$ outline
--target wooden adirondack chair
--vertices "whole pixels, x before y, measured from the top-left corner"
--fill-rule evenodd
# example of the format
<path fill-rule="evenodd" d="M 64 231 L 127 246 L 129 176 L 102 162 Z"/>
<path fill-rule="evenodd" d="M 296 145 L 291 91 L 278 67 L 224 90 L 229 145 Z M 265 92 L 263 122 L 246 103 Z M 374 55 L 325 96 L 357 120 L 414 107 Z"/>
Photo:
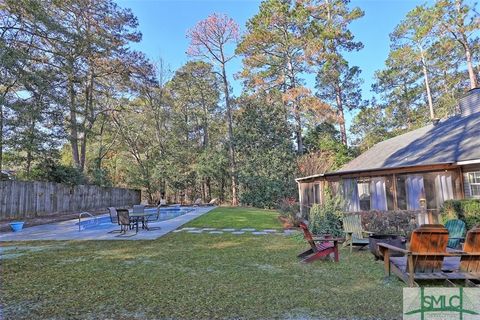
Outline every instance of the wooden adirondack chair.
<path fill-rule="evenodd" d="M 361 249 L 369 244 L 368 236 L 374 233 L 363 230 L 361 219 L 361 216 L 357 214 L 348 215 L 343 218 L 343 228 L 346 235 L 346 239 L 343 245 L 345 248 L 348 244 L 350 247 L 350 252 L 352 252 L 353 246 L 360 246 L 360 250 Z"/>
<path fill-rule="evenodd" d="M 445 224 L 445 228 L 448 230 L 449 234 L 449 240 L 447 246 L 449 248 L 455 249 L 459 247 L 460 243 L 461 240 L 464 239 L 465 231 L 465 224 L 462 220 L 456 219 L 451 219 L 453 220 L 448 220 Z"/>
<path fill-rule="evenodd" d="M 301 258 L 303 263 L 308 263 L 328 256 L 333 253 L 334 255 L 334 261 L 337 262 L 339 261 L 338 243 L 341 239 L 331 237 L 319 238 L 314 238 L 305 223 L 301 222 L 299 226 L 302 230 L 304 234 L 304 237 L 309 244 L 310 244 L 311 248 L 300 254 L 297 257 Z"/>
<path fill-rule="evenodd" d="M 384 266 L 386 275 L 390 275 L 392 271 L 401 279 L 410 286 L 414 286 L 419 285 L 414 281 L 419 280 L 448 280 L 449 275 L 442 271 L 443 261 L 445 257 L 458 256 L 458 253 L 447 253 L 448 234 L 448 230 L 441 225 L 424 225 L 412 231 L 409 250 L 399 248 L 383 243 L 379 243 L 379 248 L 384 257 Z M 403 252 L 406 255 L 402 257 L 391 257 L 391 251 Z"/>
<path fill-rule="evenodd" d="M 463 250 L 449 250 L 452 252 L 458 253 L 460 257 L 445 257 L 443 264 L 443 271 L 448 275 L 449 279 L 456 280 L 464 280 L 467 286 L 480 286 L 480 227 L 477 227 L 467 232 L 466 239 Z"/>
<path fill-rule="evenodd" d="M 469 278 L 480 281 L 480 226 L 472 229 L 468 232 L 466 237 L 465 242 L 463 249 L 464 254 L 461 256 L 460 265 L 460 272 L 468 274 Z"/>

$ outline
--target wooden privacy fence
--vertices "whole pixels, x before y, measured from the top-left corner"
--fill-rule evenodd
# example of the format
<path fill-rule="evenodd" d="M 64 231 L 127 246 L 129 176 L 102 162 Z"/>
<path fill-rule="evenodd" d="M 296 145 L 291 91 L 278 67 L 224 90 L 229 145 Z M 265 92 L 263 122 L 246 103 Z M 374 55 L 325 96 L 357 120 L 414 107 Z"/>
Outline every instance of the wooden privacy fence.
<path fill-rule="evenodd" d="M 0 181 L 0 219 L 14 219 L 43 216 L 62 213 L 68 213 L 106 208 L 110 206 L 129 206 L 140 203 L 141 199 L 141 191 L 139 190 L 116 188 L 105 188 L 92 185 L 80 185 L 72 186 L 56 183 L 49 182 L 13 181 Z"/>

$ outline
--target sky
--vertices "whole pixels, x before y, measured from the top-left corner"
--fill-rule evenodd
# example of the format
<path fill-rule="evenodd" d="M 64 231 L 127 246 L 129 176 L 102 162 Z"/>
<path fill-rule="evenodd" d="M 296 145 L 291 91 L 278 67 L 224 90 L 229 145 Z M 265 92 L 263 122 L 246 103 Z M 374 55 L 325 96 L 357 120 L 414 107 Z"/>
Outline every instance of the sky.
<path fill-rule="evenodd" d="M 143 35 L 142 42 L 132 45 L 132 47 L 145 53 L 150 59 L 158 61 L 160 57 L 173 72 L 188 61 L 188 57 L 185 53 L 189 43 L 185 33 L 198 22 L 214 12 L 227 14 L 235 20 L 244 32 L 245 28 L 245 23 L 258 12 L 260 1 L 254 0 L 116 0 L 121 7 L 130 8 L 139 20 L 139 29 Z M 351 66 L 355 65 L 361 67 L 364 83 L 362 87 L 364 99 L 372 98 L 371 88 L 375 71 L 383 68 L 385 60 L 389 51 L 389 35 L 406 14 L 416 6 L 425 3 L 425 1 L 413 0 L 352 0 L 350 6 L 359 7 L 365 12 L 365 16 L 351 24 L 351 29 L 357 40 L 364 44 L 364 48 L 360 51 L 346 55 Z M 232 61 L 227 67 L 234 93 L 237 97 L 241 91 L 241 85 L 233 79 L 233 75 L 241 70 L 241 58 Z M 353 114 L 347 114 L 347 127 L 349 127 Z M 313 89 L 313 83 L 308 83 L 309 87 Z"/>

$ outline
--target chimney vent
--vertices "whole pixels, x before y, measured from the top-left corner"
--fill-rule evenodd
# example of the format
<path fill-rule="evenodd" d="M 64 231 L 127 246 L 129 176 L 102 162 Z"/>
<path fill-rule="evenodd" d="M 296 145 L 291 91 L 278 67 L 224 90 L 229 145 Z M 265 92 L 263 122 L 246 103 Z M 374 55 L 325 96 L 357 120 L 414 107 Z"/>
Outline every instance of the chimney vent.
<path fill-rule="evenodd" d="M 469 90 L 465 96 L 460 99 L 459 103 L 459 107 L 461 116 L 468 116 L 472 114 L 476 113 L 480 114 L 480 88 L 476 88 Z"/>

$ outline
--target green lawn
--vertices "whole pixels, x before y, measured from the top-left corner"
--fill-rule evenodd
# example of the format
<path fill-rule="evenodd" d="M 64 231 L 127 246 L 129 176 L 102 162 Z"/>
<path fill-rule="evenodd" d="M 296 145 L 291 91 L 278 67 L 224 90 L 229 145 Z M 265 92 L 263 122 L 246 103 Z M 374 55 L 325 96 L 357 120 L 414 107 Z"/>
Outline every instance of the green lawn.
<path fill-rule="evenodd" d="M 154 241 L 103 241 L 14 243 L 18 248 L 14 250 L 11 243 L 2 245 L 5 255 L 2 262 L 0 302 L 6 319 L 155 319 L 272 318 L 344 318 L 348 319 L 401 318 L 402 285 L 397 279 L 384 280 L 381 262 L 375 262 L 367 251 L 349 254 L 348 250 L 341 250 L 341 262 L 337 264 L 329 261 L 316 262 L 308 265 L 299 264 L 296 255 L 307 247 L 294 238 L 276 235 L 261 236 L 224 234 L 220 235 L 175 233 Z M 254 210 L 232 210 L 222 208 L 197 220 L 218 223 L 212 226 L 247 226 L 239 217 L 252 215 Z M 258 218 L 262 228 L 275 221 L 274 214 L 269 211 L 256 210 L 264 218 Z M 248 226 L 259 228 L 255 223 Z"/>
<path fill-rule="evenodd" d="M 224 228 L 245 228 L 268 229 L 280 229 L 282 226 L 278 219 L 278 212 L 273 210 L 266 210 L 251 208 L 242 208 L 220 207 L 188 223 L 186 226 L 191 227 L 201 227 Z"/>

